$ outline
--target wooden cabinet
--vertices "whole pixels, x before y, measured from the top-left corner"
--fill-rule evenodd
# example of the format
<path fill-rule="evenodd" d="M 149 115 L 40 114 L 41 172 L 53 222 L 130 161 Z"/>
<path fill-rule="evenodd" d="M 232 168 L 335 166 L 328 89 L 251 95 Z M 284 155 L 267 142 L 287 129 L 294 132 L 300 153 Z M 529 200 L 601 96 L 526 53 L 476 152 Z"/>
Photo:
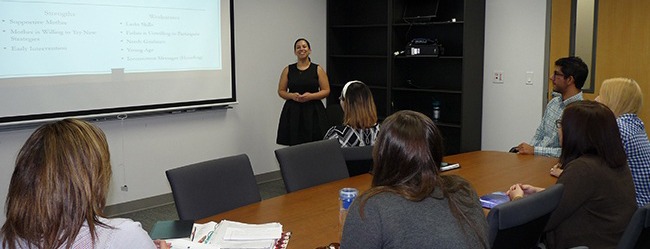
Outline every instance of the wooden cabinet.
<path fill-rule="evenodd" d="M 327 100 L 328 105 L 338 105 L 338 98 L 344 84 L 350 80 L 360 80 L 370 86 L 376 103 L 380 120 L 399 110 L 414 110 L 432 117 L 438 116 L 436 123 L 443 133 L 448 154 L 480 150 L 481 140 L 483 57 L 485 6 L 485 0 L 381 0 L 327 0 L 327 69 L 332 90 Z M 442 49 L 438 55 L 409 55 L 408 43 L 417 38 L 421 38 L 438 41 Z M 439 116 L 434 114 L 434 106 L 437 106 Z"/>

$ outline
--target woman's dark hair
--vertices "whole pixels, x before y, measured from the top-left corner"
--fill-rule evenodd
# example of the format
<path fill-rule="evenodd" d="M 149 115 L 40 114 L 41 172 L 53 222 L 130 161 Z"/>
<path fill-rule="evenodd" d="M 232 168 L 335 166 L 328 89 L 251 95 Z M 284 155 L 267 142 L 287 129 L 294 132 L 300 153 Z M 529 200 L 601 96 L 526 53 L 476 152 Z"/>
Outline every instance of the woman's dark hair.
<path fill-rule="evenodd" d="M 559 66 L 566 79 L 570 76 L 573 76 L 575 80 L 575 84 L 576 88 L 580 90 L 583 87 L 588 75 L 588 67 L 583 61 L 580 57 L 571 56 L 569 57 L 561 58 L 555 61 L 555 66 Z"/>
<path fill-rule="evenodd" d="M 356 129 L 363 129 L 373 127 L 377 122 L 377 113 L 372 93 L 367 85 L 360 81 L 349 81 L 344 88 L 340 98 L 343 103 L 342 107 L 344 112 L 343 124 L 344 124 Z"/>
<path fill-rule="evenodd" d="M 295 50 L 296 48 L 297 43 L 301 41 L 304 41 L 307 45 L 307 47 L 311 49 L 309 41 L 304 38 L 298 38 L 294 43 L 293 49 Z"/>
<path fill-rule="evenodd" d="M 585 154 L 597 156 L 601 158 L 612 168 L 622 167 L 627 165 L 627 158 L 622 143 L 615 116 L 611 110 L 603 104 L 594 101 L 586 100 L 571 103 L 564 110 L 561 121 L 562 137 L 562 152 L 560 158 L 560 164 L 566 165 L 573 160 Z"/>
<path fill-rule="evenodd" d="M 293 49 L 294 51 L 296 50 L 296 46 L 298 42 L 303 41 L 306 43 L 308 48 L 311 49 L 311 47 L 309 41 L 304 38 L 298 38 L 294 43 Z M 308 59 L 311 63 L 311 58 L 309 57 L 308 58 Z"/>
<path fill-rule="evenodd" d="M 365 204 L 372 196 L 385 192 L 389 192 L 397 194 L 408 200 L 417 202 L 433 196 L 434 190 L 439 189 L 448 201 L 451 212 L 460 224 L 464 223 L 472 229 L 478 238 L 482 240 L 486 236 L 481 228 L 476 224 L 470 221 L 461 210 L 460 206 L 472 206 L 477 204 L 461 200 L 457 196 L 470 196 L 473 190 L 466 181 L 458 181 L 457 176 L 439 176 L 439 168 L 444 152 L 442 134 L 430 118 L 420 113 L 406 110 L 395 113 L 384 120 L 373 150 L 373 158 L 374 162 L 372 188 L 360 196 L 360 212 L 363 218 L 363 208 Z"/>

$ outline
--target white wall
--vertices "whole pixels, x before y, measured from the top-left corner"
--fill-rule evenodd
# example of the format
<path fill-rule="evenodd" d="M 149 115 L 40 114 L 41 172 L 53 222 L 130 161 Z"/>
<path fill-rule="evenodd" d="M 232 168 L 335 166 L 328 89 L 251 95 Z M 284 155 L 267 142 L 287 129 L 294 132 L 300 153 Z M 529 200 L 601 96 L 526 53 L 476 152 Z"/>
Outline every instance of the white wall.
<path fill-rule="evenodd" d="M 235 0 L 235 57 L 238 103 L 234 109 L 139 118 L 128 118 L 123 121 L 108 121 L 97 123 L 106 133 L 111 151 L 113 167 L 113 178 L 108 199 L 109 205 L 165 194 L 171 192 L 163 171 L 168 169 L 195 162 L 242 153 L 248 153 L 256 175 L 279 170 L 273 151 L 279 147 L 275 142 L 277 123 L 283 101 L 277 96 L 277 86 L 282 67 L 296 61 L 292 48 L 294 40 L 302 36 L 310 41 L 313 49 L 312 60 L 325 66 L 326 18 L 326 0 L 290 0 L 276 1 L 254 0 Z M 4 203 L 17 151 L 34 129 L 20 129 L 0 132 L 0 202 Z M 128 184 L 128 192 L 120 191 L 120 185 Z M 0 224 L 5 223 L 4 209 L 0 218 Z"/>
<path fill-rule="evenodd" d="M 547 1 L 531 0 L 486 0 L 485 48 L 483 98 L 482 149 L 489 150 L 508 151 L 511 147 L 523 142 L 530 142 L 541 119 L 542 115 L 545 89 L 548 79 L 545 67 L 546 31 L 547 11 Z M 492 83 L 493 71 L 503 71 L 503 83 L 498 84 Z M 529 70 L 533 72 L 532 85 L 526 85 L 526 74 Z"/>
<path fill-rule="evenodd" d="M 236 74 L 239 105 L 230 110 L 174 115 L 103 122 L 99 124 L 108 136 L 113 159 L 114 173 L 108 204 L 116 204 L 171 192 L 163 171 L 182 165 L 203 160 L 246 152 L 250 157 L 256 174 L 279 170 L 272 150 L 280 147 L 274 142 L 282 101 L 276 94 L 278 78 L 283 67 L 295 61 L 291 46 L 295 39 L 303 36 L 310 40 L 313 49 L 312 60 L 325 66 L 326 18 L 326 0 L 235 0 Z M 547 78 L 544 68 L 546 1 L 530 0 L 487 0 L 483 111 L 482 150 L 506 150 L 520 142 L 530 140 L 541 118 L 544 88 Z M 0 132 L 0 202 L 4 203 L 16 153 L 33 129 Z M 504 84 L 491 84 L 491 73 L 496 70 L 504 71 Z M 534 71 L 533 85 L 528 87 L 525 83 L 525 71 Z M 130 187 L 128 192 L 120 191 L 119 186 L 125 183 Z M 4 212 L 1 213 L 0 223 L 4 223 Z"/>

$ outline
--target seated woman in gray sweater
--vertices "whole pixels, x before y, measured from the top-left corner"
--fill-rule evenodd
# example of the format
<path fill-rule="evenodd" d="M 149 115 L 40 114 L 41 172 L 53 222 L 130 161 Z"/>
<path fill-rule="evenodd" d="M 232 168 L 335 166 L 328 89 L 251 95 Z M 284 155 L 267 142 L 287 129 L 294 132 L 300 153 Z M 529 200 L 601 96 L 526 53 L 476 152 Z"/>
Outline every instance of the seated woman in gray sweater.
<path fill-rule="evenodd" d="M 440 175 L 439 168 L 444 151 L 441 134 L 431 119 L 420 113 L 409 111 L 400 111 L 390 116 L 384 121 L 374 148 L 374 163 L 372 188 L 358 197 L 351 206 L 344 225 L 341 244 L 341 248 L 487 248 L 487 223 L 476 193 L 467 181 L 458 176 Z"/>

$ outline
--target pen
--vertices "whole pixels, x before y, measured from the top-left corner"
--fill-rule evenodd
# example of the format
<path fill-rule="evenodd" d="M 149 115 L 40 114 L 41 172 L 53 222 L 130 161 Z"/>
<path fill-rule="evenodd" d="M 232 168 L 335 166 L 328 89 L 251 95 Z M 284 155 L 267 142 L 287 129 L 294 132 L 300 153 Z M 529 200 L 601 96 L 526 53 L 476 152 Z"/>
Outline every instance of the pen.
<path fill-rule="evenodd" d="M 207 237 L 204 241 L 205 245 L 206 243 L 207 245 L 210 240 L 212 235 L 213 235 L 213 231 L 210 231 L 207 236 Z"/>
<path fill-rule="evenodd" d="M 196 225 L 193 229 L 190 240 L 193 241 L 194 241 L 195 234 L 197 227 L 196 229 Z"/>
<path fill-rule="evenodd" d="M 202 243 L 206 238 L 207 235 L 205 235 L 200 239 L 199 239 L 198 243 Z"/>

